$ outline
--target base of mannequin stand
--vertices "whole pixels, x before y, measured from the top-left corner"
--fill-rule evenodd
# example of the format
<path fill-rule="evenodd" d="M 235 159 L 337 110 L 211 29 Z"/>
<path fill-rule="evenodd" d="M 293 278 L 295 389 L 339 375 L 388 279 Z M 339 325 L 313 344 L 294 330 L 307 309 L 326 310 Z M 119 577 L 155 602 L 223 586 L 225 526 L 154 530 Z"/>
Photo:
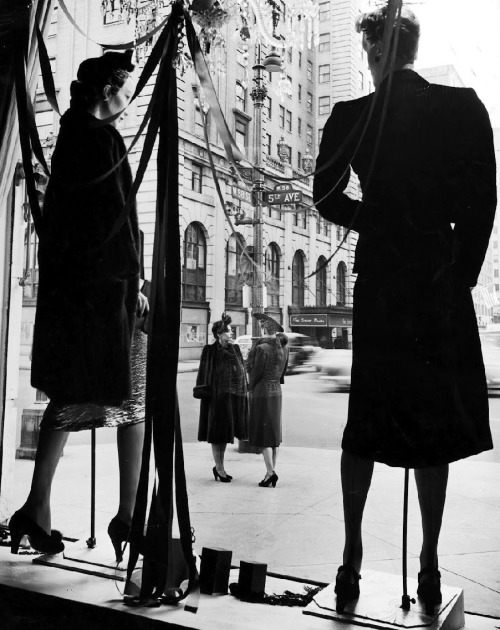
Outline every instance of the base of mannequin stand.
<path fill-rule="evenodd" d="M 47 554 L 36 557 L 33 561 L 34 563 L 107 578 L 120 581 L 125 581 L 128 561 L 128 546 L 126 547 L 122 561 L 117 564 L 113 547 L 106 532 L 102 531 L 96 536 L 97 542 L 95 548 L 89 548 L 84 539 L 71 543 L 65 542 L 65 551 L 56 555 Z M 142 558 L 138 563 L 142 564 Z"/>
<path fill-rule="evenodd" d="M 359 599 L 346 604 L 343 613 L 336 613 L 336 596 L 334 592 L 335 585 L 331 584 L 315 596 L 313 601 L 304 609 L 303 613 L 328 619 L 342 621 L 378 629 L 413 628 L 429 628 L 433 630 L 458 630 L 465 625 L 463 590 L 442 585 L 441 589 L 443 598 L 442 604 L 436 606 L 432 616 L 425 615 L 425 607 L 416 594 L 418 581 L 408 578 L 408 594 L 417 601 L 412 603 L 409 611 L 401 610 L 402 592 L 402 581 L 400 576 L 372 571 L 363 571 L 360 586 L 361 593 Z"/>

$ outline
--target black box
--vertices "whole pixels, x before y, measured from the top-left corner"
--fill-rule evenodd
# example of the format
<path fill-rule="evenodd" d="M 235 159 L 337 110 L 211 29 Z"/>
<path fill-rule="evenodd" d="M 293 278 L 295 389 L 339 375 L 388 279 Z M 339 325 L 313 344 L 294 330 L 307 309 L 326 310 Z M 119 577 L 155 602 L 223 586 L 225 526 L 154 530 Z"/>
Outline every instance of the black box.
<path fill-rule="evenodd" d="M 232 555 L 232 551 L 216 548 L 209 548 L 203 547 L 201 556 L 200 577 L 200 592 L 206 594 L 227 594 L 230 572 Z"/>
<path fill-rule="evenodd" d="M 239 597 L 243 599 L 250 598 L 263 595 L 265 591 L 267 568 L 267 564 L 245 561 L 241 561 L 238 584 L 239 588 Z"/>

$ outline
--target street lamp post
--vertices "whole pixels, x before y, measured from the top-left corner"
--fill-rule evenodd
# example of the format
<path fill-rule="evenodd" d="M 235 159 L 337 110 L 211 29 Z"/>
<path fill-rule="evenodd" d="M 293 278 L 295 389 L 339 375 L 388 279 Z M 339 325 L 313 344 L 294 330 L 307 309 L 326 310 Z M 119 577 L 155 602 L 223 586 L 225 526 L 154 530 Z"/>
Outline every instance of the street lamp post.
<path fill-rule="evenodd" d="M 266 68 L 260 62 L 260 46 L 258 62 L 253 68 L 254 74 L 254 86 L 250 94 L 254 104 L 254 167 L 252 177 L 252 192 L 255 206 L 253 232 L 253 244 L 254 268 L 252 288 L 252 313 L 263 313 L 263 277 L 263 206 L 264 176 L 261 171 L 262 161 L 262 109 L 267 93 L 263 73 Z M 252 324 L 252 337 L 260 337 L 259 321 L 254 318 Z"/>

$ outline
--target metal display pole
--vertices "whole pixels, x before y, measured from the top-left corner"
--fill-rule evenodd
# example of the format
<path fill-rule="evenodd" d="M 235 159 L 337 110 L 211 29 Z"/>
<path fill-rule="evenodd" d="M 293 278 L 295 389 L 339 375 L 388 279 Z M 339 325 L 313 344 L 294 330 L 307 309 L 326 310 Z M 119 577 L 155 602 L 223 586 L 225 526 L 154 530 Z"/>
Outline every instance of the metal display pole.
<path fill-rule="evenodd" d="M 92 549 L 96 547 L 95 526 L 95 492 L 96 470 L 96 431 L 94 427 L 91 430 L 91 500 L 90 523 L 90 536 L 86 542 L 88 547 Z"/>

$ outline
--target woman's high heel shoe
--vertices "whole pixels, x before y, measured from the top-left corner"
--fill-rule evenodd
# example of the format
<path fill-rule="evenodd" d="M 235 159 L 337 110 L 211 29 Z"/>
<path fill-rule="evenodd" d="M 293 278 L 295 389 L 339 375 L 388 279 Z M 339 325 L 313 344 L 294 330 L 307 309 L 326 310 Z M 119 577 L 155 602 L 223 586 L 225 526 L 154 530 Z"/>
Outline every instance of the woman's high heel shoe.
<path fill-rule="evenodd" d="M 220 481 L 224 483 L 229 483 L 233 479 L 229 475 L 225 476 L 221 475 L 217 470 L 215 466 L 213 468 L 213 473 L 215 481 L 219 480 Z"/>
<path fill-rule="evenodd" d="M 110 521 L 108 528 L 108 534 L 115 550 L 116 562 L 121 562 L 123 558 L 124 547 L 129 538 L 130 530 L 130 526 L 116 516 Z"/>
<path fill-rule="evenodd" d="M 268 487 L 272 485 L 273 488 L 275 488 L 278 480 L 278 477 L 276 473 L 273 473 L 268 479 L 264 478 L 258 485 L 261 487 Z"/>
<path fill-rule="evenodd" d="M 352 566 L 346 564 L 339 567 L 338 569 L 334 591 L 337 596 L 336 611 L 340 613 L 344 611 L 345 606 L 348 602 L 358 598 L 360 594 L 359 581 L 361 577 Z"/>
<path fill-rule="evenodd" d="M 52 530 L 50 535 L 45 532 L 35 521 L 23 512 L 18 511 L 14 513 L 9 522 L 9 527 L 11 539 L 11 553 L 16 554 L 18 553 L 21 540 L 24 535 L 28 536 L 31 547 L 39 552 L 53 554 L 59 553 L 63 551 L 65 547 L 62 541 L 62 534 L 56 530 Z"/>
<path fill-rule="evenodd" d="M 418 573 L 418 582 L 417 595 L 425 603 L 425 611 L 427 615 L 433 615 L 435 606 L 442 603 L 442 596 L 440 586 L 440 582 L 441 574 L 437 568 L 427 567 Z"/>

